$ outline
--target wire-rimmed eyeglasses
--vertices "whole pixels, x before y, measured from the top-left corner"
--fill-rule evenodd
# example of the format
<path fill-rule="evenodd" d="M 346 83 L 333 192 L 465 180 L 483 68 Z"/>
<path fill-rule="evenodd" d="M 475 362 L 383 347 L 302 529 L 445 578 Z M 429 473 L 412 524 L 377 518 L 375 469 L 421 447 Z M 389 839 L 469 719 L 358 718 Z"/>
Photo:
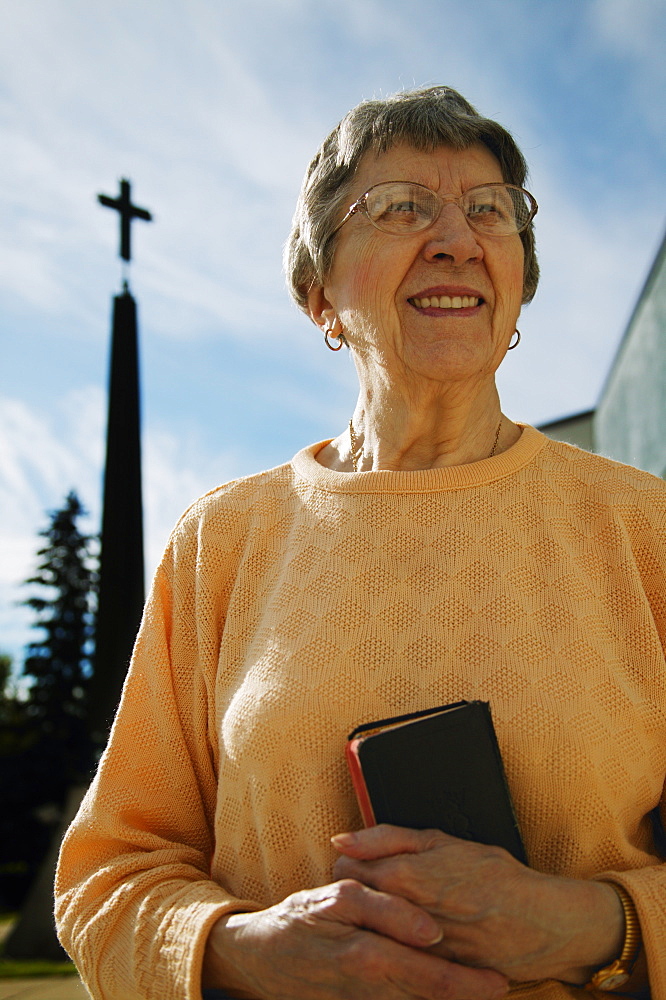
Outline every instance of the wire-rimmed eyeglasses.
<path fill-rule="evenodd" d="M 332 232 L 331 237 L 357 212 L 362 211 L 378 230 L 395 235 L 408 235 L 425 230 L 435 224 L 446 204 L 456 204 L 461 210 L 471 228 L 483 235 L 507 236 L 522 233 L 537 213 L 538 207 L 536 200 L 528 191 L 518 186 L 499 182 L 494 182 L 470 188 L 461 196 L 442 196 L 417 182 L 387 181 L 373 186 L 352 205 L 340 223 Z"/>

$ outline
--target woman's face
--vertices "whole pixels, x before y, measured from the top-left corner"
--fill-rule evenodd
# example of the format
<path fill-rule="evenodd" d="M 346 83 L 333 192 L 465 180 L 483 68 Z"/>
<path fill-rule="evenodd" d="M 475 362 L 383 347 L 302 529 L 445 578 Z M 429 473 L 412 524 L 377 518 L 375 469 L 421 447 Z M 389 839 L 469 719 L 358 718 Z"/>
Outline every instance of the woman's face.
<path fill-rule="evenodd" d="M 431 228 L 408 236 L 391 235 L 377 230 L 362 211 L 354 214 L 339 231 L 332 268 L 323 288 L 311 293 L 312 316 L 330 322 L 337 316 L 357 354 L 407 377 L 410 373 L 446 381 L 482 377 L 494 373 L 505 354 L 521 308 L 523 280 L 523 247 L 519 236 L 482 236 L 471 229 L 458 205 L 447 203 Z M 461 152 L 443 145 L 432 152 L 421 152 L 403 143 L 380 155 L 366 154 L 360 164 L 346 204 L 351 204 L 372 186 L 387 180 L 415 181 L 442 195 L 460 195 L 473 186 L 503 180 L 498 160 L 481 143 Z M 479 302 L 462 308 L 440 307 L 439 302 L 424 306 L 423 299 L 467 297 Z"/>

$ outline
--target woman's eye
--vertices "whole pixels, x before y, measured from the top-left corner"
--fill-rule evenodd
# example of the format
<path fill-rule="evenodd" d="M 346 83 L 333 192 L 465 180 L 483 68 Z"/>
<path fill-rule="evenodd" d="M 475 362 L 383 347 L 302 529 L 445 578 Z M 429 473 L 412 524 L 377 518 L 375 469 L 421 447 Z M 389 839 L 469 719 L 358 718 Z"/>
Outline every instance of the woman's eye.
<path fill-rule="evenodd" d="M 472 217 L 494 213 L 498 215 L 502 214 L 496 205 L 489 203 L 480 203 L 469 206 L 468 214 Z"/>
<path fill-rule="evenodd" d="M 381 214 L 381 218 L 393 225 L 411 227 L 422 225 L 423 221 L 429 219 L 427 208 L 419 202 L 414 200 L 405 199 L 399 201 L 391 202 L 384 208 Z"/>
<path fill-rule="evenodd" d="M 385 191 L 381 185 L 372 197 L 366 201 L 367 212 L 372 222 L 379 228 L 394 233 L 417 231 L 426 228 L 435 216 L 432 196 L 428 197 L 426 192 L 420 192 L 409 185 L 389 185 Z"/>
<path fill-rule="evenodd" d="M 506 207 L 490 202 L 482 202 L 472 205 L 468 210 L 467 216 L 471 224 L 484 227 L 487 231 L 510 231 L 512 224 L 513 217 L 511 212 L 507 211 Z"/>
<path fill-rule="evenodd" d="M 414 201 L 401 201 L 400 202 L 396 202 L 389 205 L 386 210 L 386 214 L 413 213 L 418 213 L 419 207 Z"/>

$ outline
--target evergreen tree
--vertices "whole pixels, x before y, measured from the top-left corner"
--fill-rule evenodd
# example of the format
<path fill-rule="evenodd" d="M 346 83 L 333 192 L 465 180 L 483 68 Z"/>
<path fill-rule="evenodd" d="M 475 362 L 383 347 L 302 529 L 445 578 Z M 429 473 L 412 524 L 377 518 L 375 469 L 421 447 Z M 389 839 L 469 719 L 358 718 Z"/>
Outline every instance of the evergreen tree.
<path fill-rule="evenodd" d="M 88 782 L 94 763 L 94 747 L 89 733 L 87 694 L 90 678 L 97 574 L 92 537 L 80 533 L 76 522 L 84 512 L 76 493 L 70 492 L 62 508 L 51 513 L 49 526 L 39 533 L 47 541 L 38 551 L 37 572 L 25 582 L 35 591 L 24 603 L 36 612 L 35 626 L 43 635 L 28 646 L 22 673 L 31 686 L 19 696 L 8 690 L 0 701 L 0 858 L 0 907 L 18 907 L 49 848 L 69 787 Z M 4 661 L 0 667 L 5 689 L 9 674 Z"/>
<path fill-rule="evenodd" d="M 85 512 L 75 492 L 70 491 L 62 508 L 51 513 L 49 526 L 39 533 L 48 542 L 36 553 L 40 561 L 35 575 L 26 580 L 26 584 L 39 588 L 38 592 L 23 602 L 38 614 L 33 627 L 43 631 L 43 637 L 28 646 L 22 674 L 32 679 L 26 708 L 28 717 L 39 731 L 43 750 L 48 747 L 58 761 L 53 784 L 61 792 L 56 796 L 59 802 L 69 786 L 86 780 L 92 765 L 92 748 L 88 728 L 88 688 L 91 675 L 94 634 L 94 605 L 97 577 L 91 550 L 93 538 L 80 532 L 76 522 Z"/>

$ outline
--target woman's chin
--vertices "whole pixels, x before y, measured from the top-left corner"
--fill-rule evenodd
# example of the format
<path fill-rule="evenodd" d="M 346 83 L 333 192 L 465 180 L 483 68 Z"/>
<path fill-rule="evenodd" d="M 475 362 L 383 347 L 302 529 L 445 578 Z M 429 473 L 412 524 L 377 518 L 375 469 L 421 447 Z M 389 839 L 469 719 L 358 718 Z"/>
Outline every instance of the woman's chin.
<path fill-rule="evenodd" d="M 476 343 L 462 343 L 458 341 L 440 341 L 435 343 L 419 345 L 417 349 L 406 351 L 404 360 L 405 368 L 413 374 L 429 381 L 454 382 L 465 381 L 493 374 L 499 363 L 493 352 L 489 351 L 487 344 L 483 345 Z"/>

